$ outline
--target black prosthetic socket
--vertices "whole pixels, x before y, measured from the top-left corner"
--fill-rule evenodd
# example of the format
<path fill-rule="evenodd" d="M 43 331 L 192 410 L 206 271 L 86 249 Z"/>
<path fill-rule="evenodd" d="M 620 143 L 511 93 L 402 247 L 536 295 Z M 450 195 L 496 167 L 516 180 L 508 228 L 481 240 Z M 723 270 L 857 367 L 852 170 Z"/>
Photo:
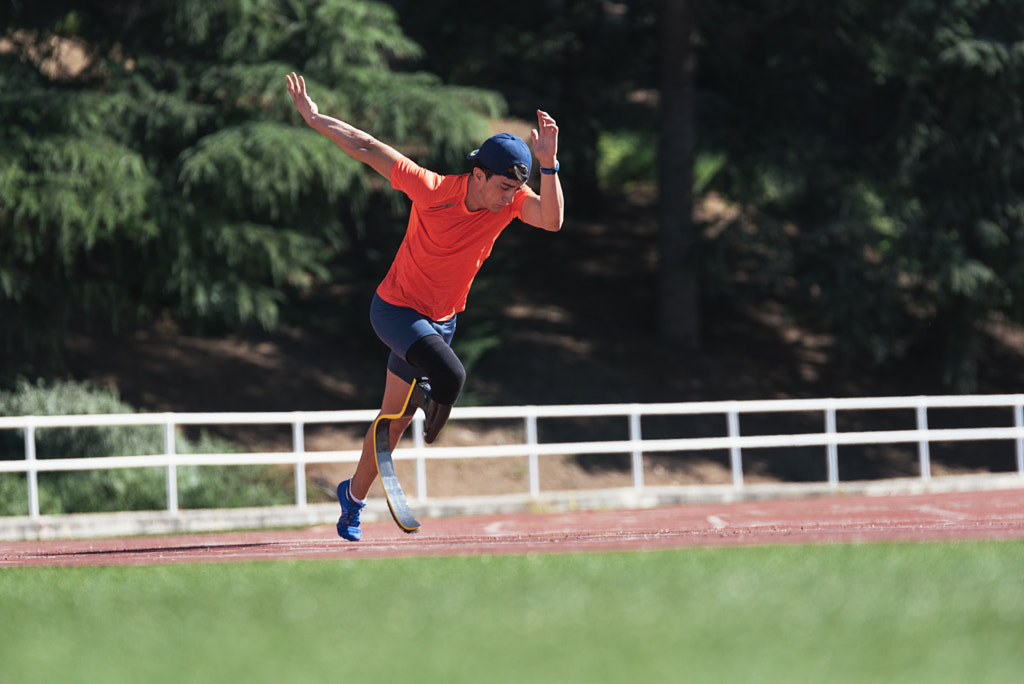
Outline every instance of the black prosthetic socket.
<path fill-rule="evenodd" d="M 433 443 L 446 423 L 453 406 L 436 402 L 429 402 L 425 410 L 424 434 L 424 439 L 427 444 Z"/>

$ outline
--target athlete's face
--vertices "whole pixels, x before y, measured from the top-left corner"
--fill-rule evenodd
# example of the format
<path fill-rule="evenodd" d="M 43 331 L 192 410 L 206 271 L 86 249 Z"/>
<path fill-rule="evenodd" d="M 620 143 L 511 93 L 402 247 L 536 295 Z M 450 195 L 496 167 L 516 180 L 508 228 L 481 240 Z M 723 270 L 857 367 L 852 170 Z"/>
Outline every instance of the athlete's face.
<path fill-rule="evenodd" d="M 476 177 L 480 182 L 480 208 L 484 208 L 494 212 L 500 211 L 511 203 L 516 193 L 524 184 L 510 178 L 496 174 L 487 179 L 481 170 L 475 169 L 473 174 L 480 174 Z"/>

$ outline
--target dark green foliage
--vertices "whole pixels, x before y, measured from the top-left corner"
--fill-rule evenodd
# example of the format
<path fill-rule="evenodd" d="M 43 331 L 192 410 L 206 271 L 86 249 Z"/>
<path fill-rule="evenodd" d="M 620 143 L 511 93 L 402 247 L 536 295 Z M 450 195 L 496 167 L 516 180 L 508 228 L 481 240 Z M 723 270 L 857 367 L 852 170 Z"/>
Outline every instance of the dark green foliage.
<path fill-rule="evenodd" d="M 642 182 L 657 156 L 660 3 L 529 0 L 504 13 L 485 3 L 331 0 L 40 1 L 2 4 L 6 47 L 0 51 L 0 329 L 7 348 L 57 352 L 65 325 L 171 313 L 197 326 L 273 324 L 296 292 L 326 279 L 377 282 L 404 226 L 402 199 L 299 122 L 283 89 L 284 73 L 303 72 L 322 109 L 361 126 L 438 170 L 462 170 L 462 157 L 486 133 L 485 118 L 504 114 L 504 94 L 514 115 L 530 120 L 536 106 L 550 110 L 562 124 L 560 153 L 571 216 L 600 208 L 599 169 L 605 181 Z M 793 317 L 834 335 L 836 352 L 861 367 L 916 355 L 937 359 L 936 373 L 956 389 L 972 389 L 985 322 L 993 311 L 1024 322 L 1024 178 L 1024 4 L 1010 0 L 838 0 L 694 0 L 697 16 L 697 159 L 714 160 L 698 183 L 743 210 L 737 223 L 702 240 L 692 260 L 709 304 L 719 297 L 784 300 Z M 54 35 L 78 41 L 89 59 L 80 73 L 57 75 L 43 63 Z M 599 140 L 614 153 L 599 166 Z"/>
<path fill-rule="evenodd" d="M 971 389 L 983 323 L 993 310 L 1022 321 L 1024 222 L 1021 199 L 1024 134 L 1021 69 L 1024 64 L 1024 4 L 1010 0 L 907 1 L 694 0 L 697 16 L 697 159 L 724 160 L 712 177 L 698 178 L 703 187 L 746 209 L 731 229 L 709 236 L 691 257 L 711 305 L 717 297 L 744 298 L 755 303 L 767 295 L 785 300 L 793 317 L 834 335 L 836 353 L 861 367 L 923 353 L 937 360 L 936 372 L 952 388 Z M 660 77 L 661 3 L 528 0 L 512 15 L 457 2 L 423 3 L 394 0 L 407 31 L 427 48 L 427 65 L 454 82 L 491 84 L 509 97 L 514 113 L 526 117 L 535 105 L 550 106 L 563 124 L 568 202 L 596 206 L 587 177 L 601 139 L 608 157 L 601 159 L 605 181 L 634 182 L 664 147 L 657 139 L 657 90 Z M 610 146 L 616 141 L 633 141 L 626 149 Z"/>
<path fill-rule="evenodd" d="M 836 347 L 849 358 L 882 361 L 927 351 L 944 360 L 942 375 L 948 385 L 965 391 L 973 388 L 982 325 L 990 311 L 1002 311 L 1021 322 L 1024 230 L 1024 5 L 1008 0 L 911 1 L 895 3 L 851 0 L 835 3 L 789 2 L 702 3 L 700 77 L 705 107 L 702 147 L 726 152 L 729 160 L 712 186 L 749 208 L 747 230 L 738 224 L 713 246 L 730 265 L 750 257 L 752 279 L 790 302 L 794 315 L 815 320 L 836 334 Z"/>
<path fill-rule="evenodd" d="M 390 6 L 358 0 L 291 1 L 287 0 L 66 2 L 39 0 L 7 6 L 0 63 L 0 330 L 7 351 L 59 352 L 62 332 L 69 324 L 113 324 L 168 312 L 194 326 L 275 325 L 288 298 L 317 282 L 351 277 L 340 264 L 381 261 L 373 253 L 381 241 L 367 239 L 368 232 L 400 232 L 402 198 L 388 188 L 386 202 L 371 201 L 386 185 L 370 170 L 354 162 L 305 125 L 293 110 L 283 77 L 293 69 L 304 74 L 323 111 L 346 119 L 425 162 L 452 168 L 487 134 L 486 118 L 504 112 L 501 98 L 473 88 L 447 88 L 434 75 L 398 70 L 420 55 L 420 48 L 402 34 Z M 81 64 L 68 71 L 54 70 L 51 57 L 69 45 L 81 49 Z"/>

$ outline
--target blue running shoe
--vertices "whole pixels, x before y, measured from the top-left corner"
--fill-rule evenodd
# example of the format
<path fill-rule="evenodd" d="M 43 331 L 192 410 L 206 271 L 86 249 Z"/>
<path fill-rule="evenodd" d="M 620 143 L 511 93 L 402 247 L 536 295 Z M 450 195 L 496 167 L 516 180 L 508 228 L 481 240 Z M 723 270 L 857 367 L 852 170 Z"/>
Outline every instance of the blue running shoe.
<path fill-rule="evenodd" d="M 350 541 L 360 541 L 362 534 L 360 528 L 360 513 L 365 504 L 353 503 L 349 497 L 350 479 L 338 484 L 337 493 L 338 499 L 342 512 L 337 524 L 337 531 L 339 536 Z"/>

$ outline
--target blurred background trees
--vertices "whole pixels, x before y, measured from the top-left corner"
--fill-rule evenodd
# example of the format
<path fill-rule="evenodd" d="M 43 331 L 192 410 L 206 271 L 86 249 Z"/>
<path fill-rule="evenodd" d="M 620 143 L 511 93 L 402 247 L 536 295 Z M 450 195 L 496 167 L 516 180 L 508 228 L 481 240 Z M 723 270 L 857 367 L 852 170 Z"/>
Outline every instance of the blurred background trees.
<path fill-rule="evenodd" d="M 993 316 L 1021 322 L 1024 236 L 1024 83 L 1024 5 L 1010 0 L 839 0 L 827 4 L 810 0 L 524 0 L 499 12 L 486 3 L 334 0 L 4 2 L 0 42 L 0 316 L 6 346 L 58 351 L 64 327 L 170 314 L 198 329 L 218 330 L 248 322 L 274 326 L 285 302 L 318 285 L 379 277 L 404 225 L 400 198 L 300 123 L 283 88 L 284 73 L 302 71 L 321 107 L 396 145 L 424 164 L 458 173 L 463 155 L 488 134 L 488 119 L 507 115 L 532 122 L 536 107 L 553 112 L 562 127 L 560 156 L 571 217 L 595 218 L 624 194 L 659 185 L 658 158 L 682 148 L 693 181 L 663 189 L 663 229 L 680 232 L 662 251 L 662 266 L 685 277 L 661 279 L 663 301 L 675 300 L 694 344 L 699 344 L 699 313 L 726 301 L 780 301 L 790 318 L 833 336 L 835 354 L 865 368 L 907 357 L 931 358 L 950 389 L 972 390 L 986 325 Z M 731 210 L 713 227 L 694 223 L 679 195 L 690 185 L 696 206 L 713 197 Z M 695 68 L 673 83 L 665 78 L 685 55 L 691 45 Z M 82 53 L 71 71 L 56 55 L 69 49 Z"/>
<path fill-rule="evenodd" d="M 1003 0 L 913 1 L 897 3 L 845 0 L 841 2 L 733 2 L 700 4 L 702 106 L 705 112 L 701 144 L 727 158 L 712 185 L 741 206 L 757 228 L 752 234 L 735 226 L 718 240 L 747 252 L 761 250 L 755 259 L 763 285 L 772 289 L 797 316 L 833 333 L 837 352 L 862 363 L 881 362 L 913 355 L 933 357 L 947 386 L 964 391 L 974 388 L 979 346 L 988 317 L 996 312 L 1020 322 L 1022 298 L 1024 130 L 1024 5 Z M 709 283 L 728 283 L 728 278 L 706 278 Z M 731 257 L 720 266 L 728 273 Z"/>
<path fill-rule="evenodd" d="M 394 67 L 419 57 L 421 49 L 401 33 L 394 11 L 387 5 L 346 0 L 322 2 L 257 1 L 214 3 L 196 0 L 4 3 L 5 28 L 0 58 L 0 319 L 7 348 L 58 350 L 66 326 L 146 319 L 167 312 L 197 329 L 217 330 L 252 322 L 271 328 L 287 299 L 319 282 L 352 276 L 332 270 L 379 260 L 377 234 L 391 226 L 397 198 L 381 200 L 376 174 L 342 154 L 298 120 L 284 86 L 288 71 L 301 71 L 324 110 L 358 123 L 429 164 L 451 164 L 486 135 L 488 119 L 504 112 L 500 96 L 475 88 L 445 86 L 436 75 Z"/>

